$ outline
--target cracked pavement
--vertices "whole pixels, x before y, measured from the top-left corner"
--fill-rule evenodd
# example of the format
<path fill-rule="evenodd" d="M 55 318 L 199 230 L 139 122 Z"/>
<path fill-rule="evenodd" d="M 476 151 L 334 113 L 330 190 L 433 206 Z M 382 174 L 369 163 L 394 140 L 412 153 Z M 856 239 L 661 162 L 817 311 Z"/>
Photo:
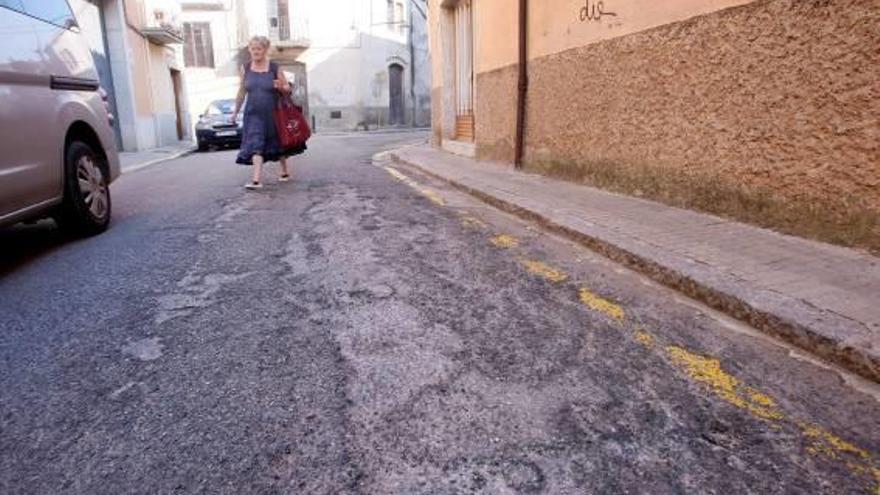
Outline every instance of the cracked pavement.
<path fill-rule="evenodd" d="M 107 234 L 86 240 L 65 240 L 48 222 L 0 232 L 0 490 L 4 493 L 243 493 L 571 494 L 592 493 L 876 493 L 880 482 L 880 394 L 877 386 L 816 361 L 565 240 L 550 235 L 408 169 L 370 158 L 376 153 L 412 141 L 412 135 L 315 137 L 306 156 L 295 160 L 293 183 L 276 184 L 271 166 L 264 191 L 244 192 L 248 169 L 232 165 L 234 152 L 197 154 L 121 177 L 113 187 L 115 220 Z"/>

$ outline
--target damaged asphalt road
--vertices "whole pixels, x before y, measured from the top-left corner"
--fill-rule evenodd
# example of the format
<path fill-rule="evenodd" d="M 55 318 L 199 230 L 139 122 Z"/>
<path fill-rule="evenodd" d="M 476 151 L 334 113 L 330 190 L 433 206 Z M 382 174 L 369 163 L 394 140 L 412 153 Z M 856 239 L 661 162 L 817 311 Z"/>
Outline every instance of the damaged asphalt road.
<path fill-rule="evenodd" d="M 411 134 L 361 137 L 317 137 L 295 167 L 293 183 L 279 184 L 270 176 L 265 190 L 251 194 L 242 189 L 249 170 L 232 165 L 233 152 L 197 154 L 122 177 L 114 187 L 115 223 L 104 236 L 78 241 L 62 239 L 49 224 L 21 227 L 0 234 L 0 493 L 404 493 L 408 494 L 755 493 L 875 493 L 880 482 L 880 396 L 876 386 L 824 366 L 573 244 L 549 235 L 408 170 L 371 160 L 372 154 L 413 139 Z"/>

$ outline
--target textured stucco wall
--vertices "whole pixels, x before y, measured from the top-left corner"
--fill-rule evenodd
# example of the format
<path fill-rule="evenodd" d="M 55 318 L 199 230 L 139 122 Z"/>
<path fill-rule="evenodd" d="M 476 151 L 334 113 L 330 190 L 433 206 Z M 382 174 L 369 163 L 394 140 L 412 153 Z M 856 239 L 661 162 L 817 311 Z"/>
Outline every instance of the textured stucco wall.
<path fill-rule="evenodd" d="M 531 60 L 526 160 L 639 164 L 698 170 L 721 179 L 772 190 L 788 198 L 855 199 L 880 212 L 880 39 L 880 4 L 875 0 L 760 0 L 760 1 Z M 513 133 L 513 107 L 506 103 L 517 68 L 510 67 L 478 76 L 477 138 L 479 155 L 503 159 L 513 151 L 505 148 L 507 128 Z"/>
<path fill-rule="evenodd" d="M 529 25 L 530 31 L 529 58 L 536 58 L 560 52 L 569 49 L 646 30 L 655 27 L 682 21 L 688 18 L 751 2 L 752 0 L 605 0 L 601 3 L 593 0 L 533 0 L 530 4 Z"/>
<path fill-rule="evenodd" d="M 484 160 L 514 161 L 514 155 L 517 102 L 518 71 L 515 66 L 483 73 L 476 75 L 477 91 L 480 97 L 476 99 L 475 113 L 477 117 L 475 122 L 477 141 L 477 157 Z"/>

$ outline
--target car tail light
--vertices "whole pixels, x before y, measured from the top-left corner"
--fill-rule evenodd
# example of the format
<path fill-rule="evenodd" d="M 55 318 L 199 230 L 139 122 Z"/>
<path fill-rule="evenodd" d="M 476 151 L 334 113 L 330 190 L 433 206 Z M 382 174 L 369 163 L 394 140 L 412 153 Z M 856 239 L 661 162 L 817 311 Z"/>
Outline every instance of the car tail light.
<path fill-rule="evenodd" d="M 105 91 L 103 87 L 99 88 L 99 93 L 103 102 L 105 109 L 107 114 L 108 122 L 113 127 L 115 120 L 115 118 L 111 111 L 109 100 L 109 95 L 106 90 Z"/>

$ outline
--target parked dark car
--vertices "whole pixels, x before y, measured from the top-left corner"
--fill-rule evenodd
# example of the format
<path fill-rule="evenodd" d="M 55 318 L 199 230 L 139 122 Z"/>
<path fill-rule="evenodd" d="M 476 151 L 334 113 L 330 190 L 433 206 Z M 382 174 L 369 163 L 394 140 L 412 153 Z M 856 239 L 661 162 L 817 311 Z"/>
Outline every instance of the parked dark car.
<path fill-rule="evenodd" d="M 236 147 L 240 146 L 242 138 L 241 115 L 238 123 L 232 121 L 235 101 L 231 99 L 213 101 L 208 107 L 196 125 L 196 134 L 199 151 L 205 151 L 212 147 Z"/>

